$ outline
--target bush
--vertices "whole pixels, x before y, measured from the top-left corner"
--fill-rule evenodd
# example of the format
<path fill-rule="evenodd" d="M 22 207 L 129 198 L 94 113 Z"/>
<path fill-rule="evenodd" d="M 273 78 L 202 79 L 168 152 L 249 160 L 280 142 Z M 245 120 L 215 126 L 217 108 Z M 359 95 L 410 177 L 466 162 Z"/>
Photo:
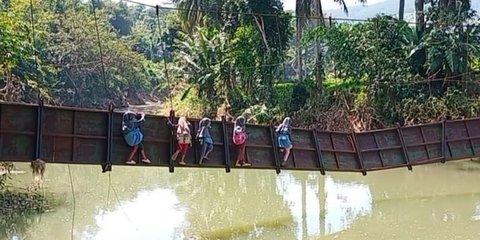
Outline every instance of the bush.
<path fill-rule="evenodd" d="M 476 117 L 480 114 L 480 103 L 479 99 L 470 99 L 460 90 L 452 87 L 447 89 L 446 94 L 442 97 L 422 95 L 412 98 L 407 98 L 402 101 L 402 116 L 406 124 L 416 124 L 442 120 L 443 119 L 458 119 Z"/>
<path fill-rule="evenodd" d="M 50 203 L 50 200 L 38 193 L 29 191 L 25 191 L 4 191 L 0 192 L 0 239 L 13 239 L 13 236 L 17 236 L 23 232 L 26 232 L 26 229 L 32 222 L 30 214 L 33 214 L 45 212 L 53 207 Z"/>
<path fill-rule="evenodd" d="M 311 94 L 310 93 L 315 87 L 314 83 L 310 80 L 306 80 L 301 82 L 295 83 L 281 83 L 275 84 L 274 88 L 275 92 L 273 101 L 275 106 L 279 109 L 279 113 L 285 115 L 290 115 L 304 107 Z"/>

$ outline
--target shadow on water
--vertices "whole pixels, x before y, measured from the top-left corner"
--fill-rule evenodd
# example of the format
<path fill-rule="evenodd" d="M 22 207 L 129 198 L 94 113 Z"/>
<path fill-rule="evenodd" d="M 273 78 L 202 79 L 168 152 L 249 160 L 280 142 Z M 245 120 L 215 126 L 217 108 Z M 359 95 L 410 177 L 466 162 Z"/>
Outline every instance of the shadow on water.
<path fill-rule="evenodd" d="M 405 239 L 398 236 L 422 236 L 418 239 L 447 239 L 445 229 L 460 229 L 463 236 L 477 237 L 480 217 L 480 200 L 475 182 L 478 178 L 477 171 L 459 171 L 459 168 L 472 168 L 478 164 L 469 161 L 416 167 L 413 172 L 402 169 L 371 173 L 365 177 L 359 174 L 333 173 L 323 176 L 318 173 L 286 171 L 277 176 L 273 171 L 249 170 L 235 170 L 228 174 L 219 169 L 177 169 L 172 175 L 164 168 L 116 167 L 111 174 L 111 186 L 108 174 L 101 174 L 98 166 L 71 166 L 76 199 L 76 209 L 73 233 L 76 239 L 319 239 L 339 238 L 344 239 L 365 239 L 376 234 L 386 239 Z M 20 231 L 23 236 L 36 236 L 32 239 L 69 239 L 72 223 L 72 196 L 66 166 L 50 164 L 47 174 L 46 191 L 54 192 L 59 197 L 65 199 L 66 203 L 50 213 L 44 214 L 41 220 Z M 28 183 L 32 179 L 19 177 L 14 180 L 20 185 Z"/>

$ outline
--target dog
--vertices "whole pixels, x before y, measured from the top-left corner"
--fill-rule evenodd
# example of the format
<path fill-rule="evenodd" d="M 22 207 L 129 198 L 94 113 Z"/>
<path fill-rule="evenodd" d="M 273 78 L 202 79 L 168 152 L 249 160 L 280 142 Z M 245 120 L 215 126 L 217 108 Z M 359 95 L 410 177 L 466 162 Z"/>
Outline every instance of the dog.
<path fill-rule="evenodd" d="M 44 175 L 46 168 L 46 162 L 40 159 L 37 159 L 33 161 L 32 160 L 31 165 L 32 173 L 34 178 L 34 182 L 37 187 L 43 186 L 44 176 Z"/>

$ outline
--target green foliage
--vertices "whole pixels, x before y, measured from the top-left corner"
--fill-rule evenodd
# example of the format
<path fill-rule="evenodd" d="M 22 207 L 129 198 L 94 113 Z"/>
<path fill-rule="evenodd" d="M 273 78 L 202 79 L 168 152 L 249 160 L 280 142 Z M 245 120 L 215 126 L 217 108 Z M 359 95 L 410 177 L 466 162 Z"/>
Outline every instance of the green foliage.
<path fill-rule="evenodd" d="M 305 80 L 307 81 L 295 83 L 281 83 L 275 84 L 274 90 L 275 88 L 274 101 L 273 106 L 277 106 L 279 112 L 283 115 L 290 115 L 304 107 L 308 98 L 310 97 L 310 91 L 314 89 L 312 82 L 308 86 L 309 81 Z"/>
<path fill-rule="evenodd" d="M 325 93 L 321 103 L 312 103 L 319 108 L 337 103 L 339 99 L 344 99 L 352 114 L 365 107 L 371 108 L 377 120 L 388 126 L 407 119 L 411 122 L 424 122 L 442 117 L 451 118 L 459 118 L 478 114 L 477 105 L 468 100 L 477 95 L 474 91 L 462 91 L 455 85 L 448 89 L 440 82 L 424 83 L 421 76 L 425 74 L 419 64 L 426 59 L 427 74 L 437 77 L 451 76 L 475 69 L 479 51 L 478 27 L 474 26 L 463 27 L 459 22 L 467 22 L 476 16 L 464 4 L 447 9 L 429 8 L 428 18 L 434 22 L 427 30 L 422 39 L 418 39 L 414 30 L 405 23 L 388 16 L 379 16 L 366 23 L 353 25 L 344 23 L 331 27 L 319 27 L 306 34 L 304 45 L 319 39 L 326 47 L 325 70 L 341 79 L 325 82 Z M 362 80 L 358 81 L 347 80 L 351 78 Z M 431 108 L 436 110 L 426 111 Z"/>
<path fill-rule="evenodd" d="M 471 99 L 477 99 L 480 88 L 466 72 L 480 71 L 480 29 L 473 24 L 478 18 L 470 8 L 469 0 L 455 4 L 451 1 L 432 1 L 426 14 L 428 26 L 419 38 L 413 27 L 390 16 L 378 16 L 361 24 L 336 23 L 328 27 L 319 22 L 312 22 L 317 28 L 305 34 L 302 48 L 308 53 L 300 54 L 295 46 L 290 46 L 297 40 L 292 38 L 295 19 L 283 10 L 282 1 L 234 0 L 175 0 L 171 2 L 187 11 L 160 11 L 158 20 L 155 9 L 108 0 L 95 2 L 98 26 L 93 17 L 92 4 L 88 1 L 46 1 L 34 0 L 35 46 L 31 45 L 30 1 L 26 0 L 2 1 L 0 16 L 0 100 L 17 101 L 36 101 L 37 92 L 49 103 L 90 107 L 103 107 L 110 102 L 120 105 L 130 102 L 139 103 L 147 96 L 166 97 L 171 86 L 177 112 L 197 117 L 204 115 L 214 116 L 220 106 L 229 105 L 234 115 L 247 111 L 252 121 L 264 123 L 278 117 L 290 114 L 306 125 L 318 122 L 325 123 L 326 128 L 337 128 L 339 124 L 361 126 L 362 130 L 373 127 L 374 122 L 390 125 L 405 119 L 410 122 L 422 122 L 441 117 L 456 118 L 477 115 L 478 109 Z M 285 83 L 291 76 L 303 71 L 291 67 L 289 63 L 299 63 L 302 55 L 314 57 L 305 59 L 306 80 L 290 83 Z M 313 1 L 297 1 L 297 14 L 307 16 L 315 5 Z M 297 36 L 301 37 L 307 20 L 299 18 Z M 468 88 L 451 80 L 462 80 Z M 252 12 L 269 13 L 266 15 L 251 15 Z M 311 54 L 312 46 L 319 50 Z M 97 39 L 96 26 L 101 39 Z M 436 81 L 425 82 L 425 78 Z M 344 1 L 334 1 L 344 5 Z"/>
<path fill-rule="evenodd" d="M 280 83 L 275 85 L 274 90 L 275 88 L 275 98 L 274 96 L 275 101 L 274 105 L 279 106 L 282 112 L 286 113 L 286 115 L 289 111 L 290 103 L 292 102 L 293 96 L 293 89 L 295 85 L 294 83 Z"/>
<path fill-rule="evenodd" d="M 435 121 L 440 121 L 444 119 L 454 119 L 474 117 L 478 116 L 480 113 L 480 103 L 479 99 L 471 99 L 466 96 L 464 92 L 454 88 L 449 88 L 446 92 L 444 97 L 439 98 L 435 96 L 421 95 L 416 97 L 406 98 L 402 100 L 402 116 L 406 123 L 413 124 Z"/>
<path fill-rule="evenodd" d="M 178 40 L 175 44 L 179 50 L 175 61 L 178 67 L 178 74 L 183 76 L 190 85 L 183 94 L 187 93 L 195 85 L 199 97 L 209 99 L 209 108 L 214 109 L 227 102 L 231 105 L 233 110 L 237 112 L 250 105 L 270 102 L 273 96 L 273 83 L 279 76 L 278 63 L 283 61 L 288 45 L 291 34 L 289 23 L 289 16 L 283 12 L 281 1 L 275 1 L 226 1 L 221 3 L 217 1 L 176 1 L 177 5 L 186 7 L 193 6 L 200 6 L 205 9 L 214 9 L 227 11 L 219 14 L 191 12 L 187 14 L 182 14 L 180 26 L 183 26 L 184 32 L 177 34 Z M 236 9 L 241 12 L 245 11 L 258 12 L 270 12 L 274 14 L 285 15 L 280 17 L 267 16 L 235 15 L 229 12 Z"/>
<path fill-rule="evenodd" d="M 5 239 L 12 239 L 19 235 L 24 233 L 29 225 L 34 224 L 31 218 L 31 214 L 35 214 L 44 212 L 50 210 L 54 205 L 53 201 L 44 196 L 39 193 L 35 192 L 20 190 L 16 190 L 14 191 L 0 191 L 0 216 L 0 238 Z"/>
<path fill-rule="evenodd" d="M 13 101 L 35 101 L 37 92 L 49 103 L 92 107 L 103 107 L 111 101 L 119 105 L 124 104 L 125 98 L 134 101 L 139 99 L 139 93 L 152 94 L 151 89 L 159 89 L 163 77 L 159 66 L 143 56 L 132 51 L 133 42 L 131 37 L 134 21 L 132 17 L 136 12 L 123 3 L 104 2 L 96 3 L 100 41 L 95 34 L 96 25 L 91 10 L 91 2 L 79 2 L 71 0 L 63 2 L 53 1 L 42 2 L 34 0 L 35 32 L 31 32 L 27 27 L 30 23 L 30 2 L 22 0 L 11 1 L 7 11 L 0 14 L 0 22 L 3 42 L 0 46 L 0 74 L 0 82 L 4 82 L 5 95 L 1 99 Z M 37 58 L 33 59 L 29 39 L 35 33 Z M 100 44 L 102 48 L 103 59 L 101 59 Z"/>
<path fill-rule="evenodd" d="M 469 22 L 479 20 L 474 11 L 470 9 L 470 5 L 468 1 L 463 1 L 461 4 L 445 7 L 433 4 L 429 9 L 426 16 L 432 23 L 427 29 L 426 33 L 417 47 L 413 50 L 411 55 L 418 54 L 419 50 L 426 52 L 426 63 L 427 73 L 430 78 L 443 77 L 457 75 L 470 69 L 469 63 L 480 56 L 480 47 L 478 44 L 480 40 L 480 27 L 473 25 L 465 25 Z"/>
<path fill-rule="evenodd" d="M 2 191 L 6 188 L 7 184 L 7 181 L 11 178 L 10 173 L 14 170 L 14 166 L 12 163 L 8 162 L 0 162 L 0 191 Z"/>
<path fill-rule="evenodd" d="M 29 51 L 30 45 L 28 42 L 28 36 L 26 30 L 27 26 L 21 23 L 21 21 L 18 16 L 11 12 L 6 11 L 1 11 L 0 15 L 0 72 L 1 72 L 10 70 L 18 64 L 21 60 L 26 58 Z"/>

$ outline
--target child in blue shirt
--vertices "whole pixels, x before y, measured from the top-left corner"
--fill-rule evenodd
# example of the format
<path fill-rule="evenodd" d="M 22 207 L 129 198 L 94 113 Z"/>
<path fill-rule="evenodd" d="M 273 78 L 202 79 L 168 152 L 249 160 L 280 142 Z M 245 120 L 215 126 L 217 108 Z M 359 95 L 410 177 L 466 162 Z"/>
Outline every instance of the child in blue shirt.
<path fill-rule="evenodd" d="M 138 114 L 128 111 L 123 114 L 122 121 L 122 130 L 124 137 L 125 142 L 132 148 L 132 150 L 126 163 L 132 165 L 136 164 L 136 161 L 134 160 L 135 154 L 139 149 L 142 156 L 141 162 L 146 163 L 152 163 L 146 156 L 144 149 L 143 140 L 144 136 L 140 129 L 140 125 L 145 119 L 145 114 L 143 113 Z"/>

